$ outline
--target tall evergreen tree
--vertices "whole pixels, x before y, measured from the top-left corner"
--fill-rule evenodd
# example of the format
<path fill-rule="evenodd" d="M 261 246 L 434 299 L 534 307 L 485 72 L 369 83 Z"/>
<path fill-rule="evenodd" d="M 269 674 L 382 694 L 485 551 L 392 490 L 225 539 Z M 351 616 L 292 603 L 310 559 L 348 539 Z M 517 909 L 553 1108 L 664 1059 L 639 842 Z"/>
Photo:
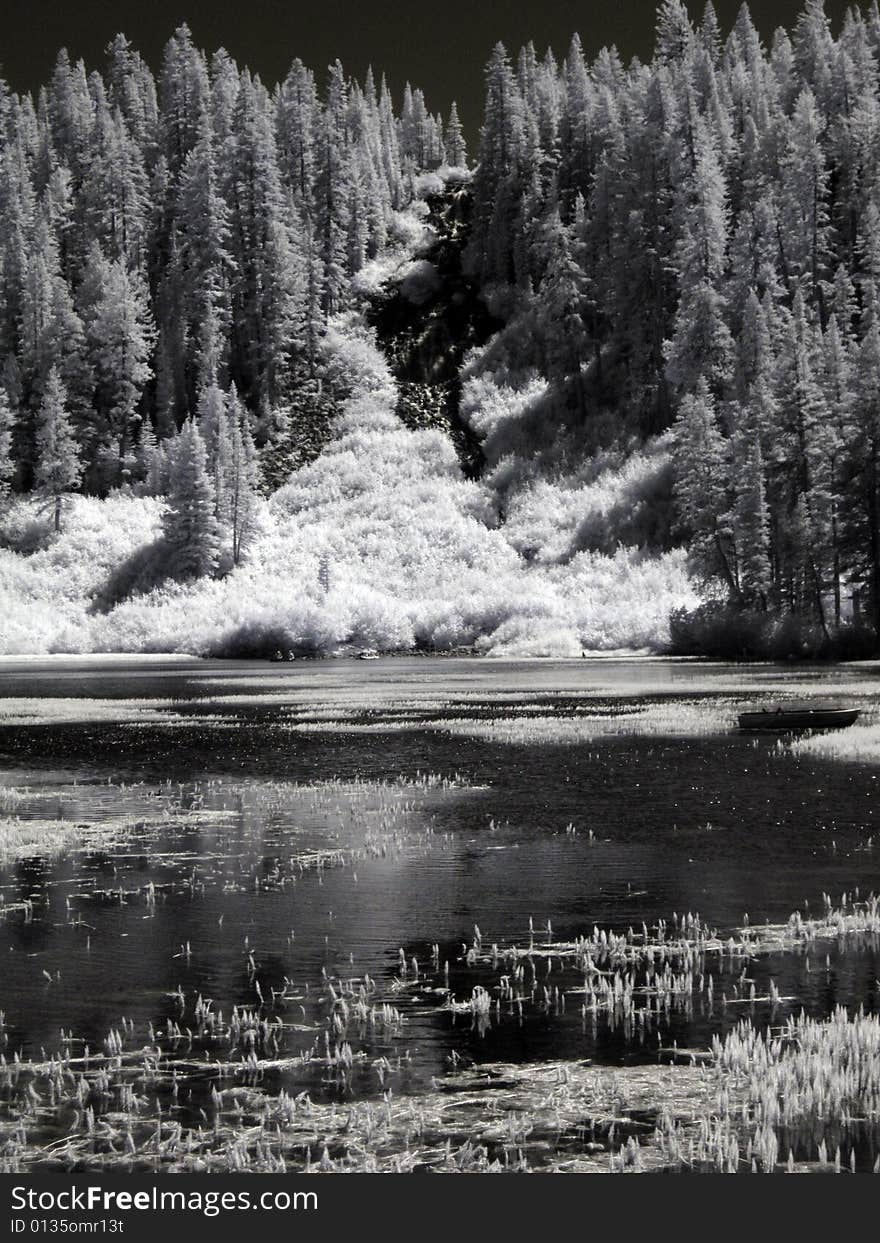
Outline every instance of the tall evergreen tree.
<path fill-rule="evenodd" d="M 513 238 L 513 228 L 520 187 L 518 181 L 520 151 L 524 135 L 524 106 L 519 87 L 505 48 L 500 42 L 494 49 L 486 69 L 487 88 L 484 123 L 481 130 L 479 152 L 480 177 L 475 187 L 473 236 L 471 244 L 472 260 L 485 280 L 509 280 Z"/>
<path fill-rule="evenodd" d="M 727 230 L 726 185 L 711 133 L 701 119 L 687 118 L 685 148 L 682 154 L 682 229 L 678 249 L 680 300 L 668 355 L 667 373 L 679 392 L 693 391 L 701 377 L 705 377 L 716 393 L 721 393 L 728 381 L 732 357 L 732 339 L 726 321 L 720 287 L 725 270 Z"/>
<path fill-rule="evenodd" d="M 698 381 L 695 391 L 682 400 L 675 431 L 676 457 L 676 493 L 680 514 L 690 536 L 692 549 L 700 567 L 707 576 L 720 575 L 735 600 L 741 600 L 741 589 L 736 577 L 735 551 L 729 517 L 730 483 L 729 449 L 718 424 L 715 404 L 707 382 L 704 378 Z"/>
<path fill-rule="evenodd" d="M 245 72 L 242 78 L 234 121 L 234 144 L 230 180 L 232 251 L 235 272 L 232 289 L 234 334 L 229 374 L 253 402 L 261 400 L 271 405 L 285 398 L 293 357 L 303 349 L 303 312 L 305 296 L 305 276 L 296 238 L 292 235 L 290 210 L 282 188 L 268 99 L 262 87 Z"/>
<path fill-rule="evenodd" d="M 770 518 L 766 496 L 764 463 L 759 436 L 750 437 L 744 432 L 732 440 L 732 485 L 734 496 L 730 516 L 735 552 L 738 588 L 742 602 L 756 604 L 765 610 L 770 602 L 773 585 L 770 552 Z"/>
<path fill-rule="evenodd" d="M 215 507 L 215 492 L 207 467 L 205 445 L 195 421 L 188 420 L 175 441 L 169 469 L 168 505 L 163 520 L 164 537 L 169 551 L 169 567 L 172 575 L 182 580 L 198 578 L 215 573 L 220 561 L 221 543 Z"/>
<path fill-rule="evenodd" d="M 53 501 L 55 532 L 61 532 L 63 498 L 77 487 L 82 476 L 82 465 L 77 444 L 66 408 L 66 393 L 58 371 L 53 366 L 48 376 L 37 416 L 36 431 L 36 449 L 35 484 L 39 492 Z"/>
<path fill-rule="evenodd" d="M 212 134 L 207 129 L 186 159 L 181 173 L 177 215 L 179 223 L 178 272 L 177 287 L 181 302 L 181 315 L 186 326 L 183 338 L 187 354 L 182 364 L 185 373 L 188 404 L 192 406 L 194 395 L 214 377 L 224 378 L 228 368 L 232 330 L 232 292 L 236 275 L 236 265 L 232 255 L 232 231 L 228 204 L 222 193 Z"/>
<path fill-rule="evenodd" d="M 467 153 L 463 127 L 459 118 L 456 102 L 453 100 L 451 105 L 444 136 L 447 159 L 452 166 L 465 166 L 467 162 Z"/>
<path fill-rule="evenodd" d="M 246 555 L 256 533 L 260 475 L 257 455 L 246 412 L 239 401 L 234 386 L 229 395 L 228 416 L 231 430 L 228 465 L 228 479 L 223 517 L 229 533 L 230 547 L 233 565 L 238 566 Z"/>
<path fill-rule="evenodd" d="M 95 249 L 91 284 L 86 295 L 86 333 L 96 379 L 95 406 L 100 419 L 98 442 L 114 452 L 119 462 L 125 458 L 135 439 L 133 433 L 140 418 L 139 407 L 144 388 L 153 373 L 149 361 L 154 335 L 145 286 L 139 276 L 130 274 L 121 260 L 105 260 Z"/>

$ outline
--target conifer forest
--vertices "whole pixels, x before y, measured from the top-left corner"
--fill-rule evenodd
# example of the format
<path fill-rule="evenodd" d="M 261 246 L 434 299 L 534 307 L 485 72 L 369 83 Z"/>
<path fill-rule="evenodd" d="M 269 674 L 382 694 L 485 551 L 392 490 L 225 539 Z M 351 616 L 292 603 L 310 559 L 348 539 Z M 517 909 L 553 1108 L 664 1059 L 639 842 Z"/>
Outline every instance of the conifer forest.
<path fill-rule="evenodd" d="M 710 2 L 696 24 L 680 0 L 662 0 L 651 62 L 624 62 L 613 48 L 588 61 L 576 35 L 562 58 L 536 47 L 494 47 L 485 69 L 485 110 L 478 137 L 469 143 L 453 100 L 428 100 L 414 83 L 395 100 L 378 68 L 356 82 L 339 62 L 320 72 L 294 59 L 283 82 L 267 85 L 224 50 L 205 53 L 181 25 L 152 69 L 120 34 L 97 69 L 59 53 L 50 78 L 33 94 L 0 93 L 0 591 L 3 651 L 186 651 L 203 654 L 331 653 L 364 643 L 383 650 L 472 648 L 492 654 L 567 655 L 610 648 L 767 653 L 873 652 L 880 623 L 880 11 L 875 0 L 852 8 L 834 28 L 820 0 L 807 0 L 793 27 L 762 40 L 744 4 L 732 29 L 721 29 Z"/>

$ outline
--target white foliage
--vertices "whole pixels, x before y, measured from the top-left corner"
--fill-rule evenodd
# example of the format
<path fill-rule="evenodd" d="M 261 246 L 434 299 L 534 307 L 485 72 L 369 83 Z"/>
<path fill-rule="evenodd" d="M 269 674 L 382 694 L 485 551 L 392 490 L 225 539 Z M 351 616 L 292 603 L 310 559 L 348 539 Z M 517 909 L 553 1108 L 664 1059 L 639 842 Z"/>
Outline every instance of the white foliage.
<path fill-rule="evenodd" d="M 159 586 L 100 614 L 89 607 L 117 566 L 156 536 L 163 505 L 152 498 L 75 499 L 66 533 L 39 553 L 0 552 L 0 610 L 7 620 L 0 637 L 3 651 L 264 651 L 269 644 L 330 653 L 346 645 L 406 650 L 417 641 L 442 648 L 475 643 L 481 652 L 502 656 L 577 656 L 583 648 L 659 647 L 664 642 L 669 608 L 696 603 L 681 551 L 654 558 L 625 547 L 610 556 L 573 549 L 573 534 L 591 513 L 606 513 L 654 470 L 663 453 L 649 449 L 622 465 L 611 459 L 560 483 L 534 483 L 510 492 L 508 526 L 497 525 L 497 496 L 491 483 L 465 479 L 448 436 L 437 430 L 408 431 L 394 414 L 395 385 L 370 333 L 349 318 L 332 320 L 326 343 L 338 381 L 357 394 L 342 408 L 334 439 L 314 461 L 298 470 L 270 501 L 245 563 L 223 578 Z M 526 561 L 521 550 L 536 542 L 539 553 Z"/>
<path fill-rule="evenodd" d="M 530 410 L 533 405 L 546 395 L 549 386 L 547 380 L 533 372 L 528 374 L 517 383 L 501 381 L 488 370 L 465 378 L 462 389 L 461 412 L 463 418 L 483 442 L 493 438 L 509 423 L 514 423 Z"/>

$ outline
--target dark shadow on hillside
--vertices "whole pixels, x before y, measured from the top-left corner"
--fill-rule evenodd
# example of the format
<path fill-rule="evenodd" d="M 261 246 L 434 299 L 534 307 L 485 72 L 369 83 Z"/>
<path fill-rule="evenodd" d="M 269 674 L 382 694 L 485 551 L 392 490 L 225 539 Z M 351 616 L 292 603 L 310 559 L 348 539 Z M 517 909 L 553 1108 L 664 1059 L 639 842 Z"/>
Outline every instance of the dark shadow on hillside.
<path fill-rule="evenodd" d="M 572 541 L 572 555 L 582 551 L 589 551 L 612 555 L 619 547 L 636 547 L 666 552 L 676 545 L 671 533 L 674 528 L 673 468 L 671 462 L 667 460 L 658 463 L 657 469 L 645 477 L 629 482 L 622 487 L 620 498 L 616 504 L 601 514 L 590 514 L 579 524 Z"/>
<path fill-rule="evenodd" d="M 441 427 L 450 435 L 466 475 L 479 476 L 484 464 L 479 439 L 460 416 L 460 369 L 465 353 L 473 347 L 483 345 L 500 326 L 488 309 L 475 282 L 462 270 L 462 255 L 471 229 L 472 193 L 468 185 L 451 183 L 444 192 L 425 199 L 430 212 L 428 222 L 438 240 L 413 263 L 401 282 L 372 304 L 368 316 L 398 384 L 399 396 L 397 415 L 410 428 Z"/>
<path fill-rule="evenodd" d="M 109 612 L 120 603 L 135 596 L 143 594 L 167 581 L 170 577 L 170 551 L 164 537 L 139 548 L 112 570 L 104 584 L 93 596 L 89 611 L 94 614 Z"/>
<path fill-rule="evenodd" d="M 29 518 L 18 526 L 11 522 L 8 526 L 0 528 L 0 548 L 11 551 L 22 556 L 29 556 L 48 549 L 57 538 L 52 519 L 48 514 Z"/>
<path fill-rule="evenodd" d="M 618 447 L 625 441 L 642 442 L 642 434 L 621 424 L 620 414 L 605 397 L 597 376 L 599 368 L 594 358 L 584 368 L 579 380 L 572 376 L 564 381 L 550 382 L 514 415 L 501 419 L 481 444 L 488 470 L 510 454 L 530 462 L 537 474 L 562 470 L 574 472 L 593 455 Z M 480 355 L 473 374 L 494 376 L 497 383 L 509 385 L 516 392 L 532 378 L 546 377 L 533 318 L 529 312 L 514 316 L 488 343 Z M 461 379 L 466 380 L 472 372 L 465 368 Z"/>

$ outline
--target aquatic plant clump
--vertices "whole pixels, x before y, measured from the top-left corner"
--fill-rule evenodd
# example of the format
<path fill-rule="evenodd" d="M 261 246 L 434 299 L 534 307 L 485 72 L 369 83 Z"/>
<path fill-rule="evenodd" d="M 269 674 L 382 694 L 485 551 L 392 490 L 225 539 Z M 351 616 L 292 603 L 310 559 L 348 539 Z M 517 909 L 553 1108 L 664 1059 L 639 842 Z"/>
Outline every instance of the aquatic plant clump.
<path fill-rule="evenodd" d="M 0 1169 L 119 1169 L 173 1172 L 520 1171 L 531 1169 L 590 1172 L 677 1169 L 769 1172 L 777 1168 L 864 1167 L 880 1122 L 880 1018 L 839 1009 L 827 1020 L 790 1014 L 781 1026 L 759 1029 L 750 1018 L 757 1003 L 767 1003 L 772 1015 L 789 1002 L 770 984 L 768 996 L 758 997 L 745 969 L 758 955 L 787 952 L 831 935 L 858 944 L 878 931 L 880 901 L 872 895 L 864 904 L 846 899 L 813 921 L 794 914 L 785 925 L 744 929 L 722 939 L 695 914 L 677 916 L 653 930 L 600 931 L 565 942 L 531 929 L 526 945 L 486 946 L 479 928 L 461 953 L 464 968 L 492 967 L 497 983 L 474 986 L 469 1000 L 456 999 L 436 944 L 422 964 L 400 950 L 397 972 L 389 983 L 370 978 L 323 978 L 316 991 L 286 979 L 280 990 L 262 988 L 253 950 L 245 950 L 254 1004 L 233 1006 L 228 1017 L 207 998 L 172 994 L 176 1017 L 143 1033 L 123 1018 L 97 1050 L 81 1046 L 67 1032 L 61 1051 L 38 1062 L 0 1056 Z M 556 1017 L 565 1013 L 566 1001 L 579 1003 L 585 1028 L 603 1020 L 647 1053 L 646 1033 L 657 1030 L 656 1060 L 612 1070 L 583 1061 L 455 1065 L 426 1089 L 399 1092 L 411 1054 L 369 1054 L 371 1036 L 399 1043 L 420 1006 L 468 1020 L 477 1030 L 537 1007 Z M 699 1002 L 713 1009 L 713 992 L 722 988 L 717 1014 L 742 999 L 751 1015 L 702 1050 L 662 1046 L 660 1032 L 674 1014 Z M 173 1116 L 198 1084 L 201 1123 Z M 312 1099 L 319 1083 L 343 1090 L 337 1103 Z M 264 1079 L 280 1071 L 290 1085 L 273 1094 Z M 283 1048 L 293 1032 L 302 1040 L 298 1053 Z M 374 1088 L 362 1094 L 365 1074 Z"/>
<path fill-rule="evenodd" d="M 880 722 L 867 721 L 839 731 L 824 733 L 816 733 L 807 737 L 794 739 L 790 744 L 791 753 L 801 757 L 811 757 L 877 764 L 880 760 Z"/>
<path fill-rule="evenodd" d="M 738 931 L 744 944 L 749 945 L 754 953 L 765 953 L 797 949 L 808 950 L 814 941 L 833 940 L 849 943 L 880 937 L 880 897 L 872 894 L 863 902 L 857 896 L 842 895 L 839 906 L 834 907 L 830 895 L 823 893 L 823 914 L 816 917 L 809 917 L 795 911 L 784 924 L 748 925 Z"/>
<path fill-rule="evenodd" d="M 0 816 L 0 865 L 5 865 L 12 861 L 36 855 L 51 857 L 59 854 L 81 843 L 89 826 L 63 821 L 20 820 Z M 0 901 L 0 914 L 4 910 Z"/>
<path fill-rule="evenodd" d="M 712 1064 L 719 1073 L 714 1111 L 701 1121 L 696 1138 L 667 1116 L 664 1120 L 661 1146 L 670 1163 L 714 1168 L 723 1172 L 823 1169 L 846 1169 L 868 1168 L 880 1173 L 880 1156 L 873 1157 L 880 1134 L 880 1017 L 861 1012 L 851 1017 L 839 1006 L 830 1018 L 818 1021 L 803 1014 L 789 1019 L 782 1029 L 758 1031 L 750 1022 L 742 1022 L 725 1039 L 715 1038 L 712 1044 Z"/>
<path fill-rule="evenodd" d="M 715 699 L 710 703 L 673 700 L 641 706 L 622 704 L 615 709 L 601 713 L 582 710 L 576 715 L 530 715 L 499 717 L 489 720 L 469 718 L 448 719 L 435 726 L 450 733 L 489 741 L 520 745 L 563 744 L 574 745 L 602 738 L 637 736 L 694 737 L 715 735 L 728 730 L 733 703 Z"/>
<path fill-rule="evenodd" d="M 668 1161 L 655 1133 L 656 1099 L 674 1102 L 675 1117 L 683 1128 L 713 1103 L 713 1081 L 701 1069 L 640 1066 L 610 1072 L 584 1063 L 554 1062 L 531 1065 L 486 1064 L 471 1071 L 456 1071 L 436 1080 L 431 1090 L 416 1096 L 398 1096 L 390 1088 L 377 1099 L 340 1105 L 315 1102 L 307 1092 L 271 1094 L 253 1085 L 219 1086 L 212 1090 L 208 1125 L 192 1129 L 144 1110 L 147 1097 L 132 1090 L 120 1093 L 130 1107 L 98 1116 L 88 1104 L 79 1130 L 41 1150 L 26 1146 L 26 1123 L 38 1117 L 41 1094 L 36 1088 L 29 1094 L 30 1109 L 23 1109 L 16 1129 L 8 1129 L 4 1157 L 6 1171 L 20 1172 L 36 1165 L 54 1170 L 121 1169 L 174 1173 L 333 1172 L 520 1172 L 531 1170 L 602 1173 L 628 1167 L 636 1171 L 665 1168 Z M 60 1065 L 51 1071 L 52 1092 L 64 1098 L 88 1102 L 93 1088 L 84 1075 L 68 1075 Z M 141 1083 L 148 1084 L 157 1071 L 146 1059 Z M 5 1079 L 16 1081 L 15 1069 Z"/>

